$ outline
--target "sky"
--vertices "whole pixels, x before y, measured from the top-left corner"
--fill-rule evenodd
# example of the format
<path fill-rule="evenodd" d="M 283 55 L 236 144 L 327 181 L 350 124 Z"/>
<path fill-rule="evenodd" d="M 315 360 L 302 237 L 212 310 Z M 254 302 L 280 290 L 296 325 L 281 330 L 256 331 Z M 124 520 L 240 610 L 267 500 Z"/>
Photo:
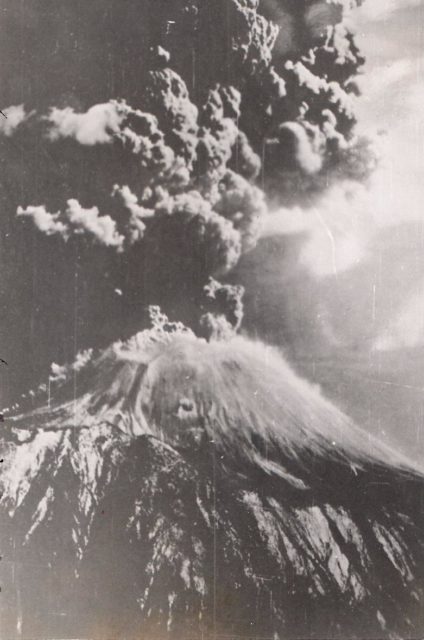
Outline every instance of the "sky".
<path fill-rule="evenodd" d="M 422 159 L 424 148 L 424 116 L 422 105 L 424 98 L 424 58 L 423 54 L 424 34 L 424 3 L 405 2 L 405 8 L 386 13 L 383 6 L 381 15 L 376 14 L 375 19 L 376 24 L 373 34 L 364 29 L 362 39 L 369 62 L 368 78 L 371 78 L 371 90 L 361 106 L 360 115 L 364 123 L 371 127 L 383 122 L 387 132 L 386 166 L 379 180 L 378 198 L 386 204 L 386 217 L 379 212 L 378 223 L 381 227 L 411 222 L 423 223 L 424 188 Z M 402 310 L 389 324 L 387 331 L 380 336 L 376 344 L 377 348 L 392 348 L 403 344 L 410 347 L 424 344 L 424 269 L 423 280 L 418 279 Z M 411 232 L 411 251 L 416 244 L 422 249 L 422 238 Z M 399 268 L 404 268 L 400 257 Z"/>
<path fill-rule="evenodd" d="M 424 266 L 419 253 L 424 255 L 422 234 L 424 190 L 422 160 L 424 140 L 423 132 L 424 122 L 422 103 L 424 98 L 423 37 L 424 3 L 409 1 L 395 3 L 365 3 L 352 19 L 361 47 L 367 58 L 366 65 L 358 82 L 362 93 L 355 106 L 359 121 L 358 130 L 376 138 L 380 156 L 379 168 L 373 173 L 368 186 L 342 182 L 326 192 L 311 212 L 299 208 L 278 211 L 268 219 L 265 235 L 296 234 L 305 230 L 309 237 L 301 250 L 300 262 L 308 268 L 316 279 L 333 278 L 337 281 L 340 274 L 353 271 L 367 262 L 378 262 L 378 277 L 369 269 L 377 301 L 381 280 L 392 278 L 393 260 L 403 274 L 402 285 L 406 297 L 399 310 L 390 305 L 383 309 L 373 308 L 374 319 L 381 311 L 382 317 L 372 346 L 376 351 L 424 345 Z M 384 236 L 391 237 L 390 242 L 400 246 L 397 252 L 395 245 L 389 252 L 387 244 L 376 256 L 380 239 Z"/>

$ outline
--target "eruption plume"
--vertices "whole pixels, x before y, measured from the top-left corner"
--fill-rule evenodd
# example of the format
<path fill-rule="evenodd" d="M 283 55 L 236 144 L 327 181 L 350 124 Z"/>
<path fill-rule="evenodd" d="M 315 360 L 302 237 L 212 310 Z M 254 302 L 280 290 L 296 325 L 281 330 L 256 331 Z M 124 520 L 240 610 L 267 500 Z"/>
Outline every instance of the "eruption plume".
<path fill-rule="evenodd" d="M 183 312 L 168 301 L 169 291 L 184 288 L 185 296 L 198 305 L 210 277 L 224 277 L 237 263 L 242 254 L 255 246 L 269 205 L 307 204 L 333 179 L 343 176 L 362 179 L 372 164 L 373 147 L 355 136 L 352 97 L 355 75 L 364 62 L 344 19 L 355 3 L 339 2 L 259 2 L 255 0 L 221 0 L 215 8 L 195 1 L 180 0 L 171 7 L 162 2 L 160 11 L 146 0 L 138 8 L 140 19 L 149 16 L 149 38 L 141 39 L 138 47 L 143 61 L 137 92 L 89 105 L 86 109 L 51 104 L 26 118 L 22 106 L 14 126 L 3 132 L 21 142 L 24 135 L 35 136 L 48 153 L 59 153 L 64 171 L 56 186 L 46 175 L 36 198 L 28 192 L 18 203 L 18 217 L 31 218 L 42 233 L 74 239 L 71 250 L 79 239 L 107 247 L 128 256 L 125 292 L 133 299 L 141 273 L 145 285 L 141 295 L 145 306 L 159 303 L 173 315 Z M 197 332 L 200 318 L 194 311 L 184 317 Z M 77 163 L 89 168 L 86 176 L 79 177 Z M 176 268 L 170 269 L 163 256 L 170 256 Z M 179 46 L 183 36 L 186 47 Z"/>
<path fill-rule="evenodd" d="M 125 4 L 98 0 L 72 8 L 66 0 L 56 2 L 57 17 L 51 16 L 42 0 L 34 0 L 34 16 L 55 23 L 40 43 L 32 20 L 25 34 L 45 75 L 46 95 L 5 110 L 9 118 L 0 124 L 0 141 L 10 152 L 4 176 L 6 289 L 19 281 L 32 309 L 28 314 L 17 290 L 17 313 L 7 321 L 38 340 L 12 342 L 17 362 L 31 360 L 16 388 L 44 379 L 38 388 L 13 399 L 1 437 L 3 464 L 0 470 L 2 554 L 14 564 L 1 563 L 16 594 L 0 604 L 2 627 L 8 638 L 91 637 L 170 639 L 233 637 L 413 637 L 422 632 L 424 557 L 422 508 L 423 469 L 367 434 L 296 373 L 277 350 L 242 335 L 244 286 L 237 284 L 234 268 L 255 247 L 274 208 L 306 215 L 343 181 L 359 186 L 378 162 L 373 142 L 356 131 L 356 78 L 364 62 L 346 18 L 361 0 L 129 0 Z M 57 34 L 76 33 L 78 42 L 54 54 Z M 15 32 L 21 26 L 21 11 L 12 7 L 6 18 Z M 17 271 L 16 250 L 7 240 L 9 232 L 18 239 L 21 259 Z M 67 80 L 57 69 L 69 57 Z M 30 87 L 38 83 L 37 71 L 32 69 Z"/>

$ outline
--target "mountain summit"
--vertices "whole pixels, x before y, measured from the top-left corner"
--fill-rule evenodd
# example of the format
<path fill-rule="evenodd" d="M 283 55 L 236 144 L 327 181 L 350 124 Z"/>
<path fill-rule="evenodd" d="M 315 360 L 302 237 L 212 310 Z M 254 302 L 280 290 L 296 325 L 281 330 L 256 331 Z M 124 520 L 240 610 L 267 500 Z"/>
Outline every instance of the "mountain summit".
<path fill-rule="evenodd" d="M 294 372 L 277 351 L 239 336 L 223 342 L 202 340 L 181 325 L 170 323 L 157 311 L 154 326 L 126 342 L 119 342 L 97 355 L 87 351 L 70 367 L 53 366 L 48 402 L 22 414 L 9 416 L 2 430 L 1 501 L 1 580 L 2 588 L 0 634 L 2 638 L 185 639 L 210 638 L 387 638 L 416 637 L 421 633 L 424 562 L 422 502 L 424 475 L 412 463 L 365 433 Z"/>

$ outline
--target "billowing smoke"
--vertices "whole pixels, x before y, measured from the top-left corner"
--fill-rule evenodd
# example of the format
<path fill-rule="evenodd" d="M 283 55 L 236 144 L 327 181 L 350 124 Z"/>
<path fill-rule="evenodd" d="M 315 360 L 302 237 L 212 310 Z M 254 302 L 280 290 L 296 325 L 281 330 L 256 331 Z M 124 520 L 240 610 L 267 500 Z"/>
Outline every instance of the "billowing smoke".
<path fill-rule="evenodd" d="M 98 202 L 95 185 L 91 191 L 89 206 L 84 206 L 75 198 L 69 198 L 61 210 L 51 213 L 44 203 L 17 208 L 18 218 L 30 218 L 43 234 L 60 236 L 65 241 L 80 236 L 121 253 L 130 252 L 138 274 L 137 261 L 142 266 L 143 276 L 148 282 L 148 302 L 164 302 L 161 292 L 171 287 L 177 291 L 188 282 L 192 282 L 191 293 L 198 302 L 210 277 L 225 275 L 236 265 L 242 253 L 254 247 L 259 236 L 266 207 L 264 192 L 253 183 L 260 170 L 260 159 L 237 124 L 240 115 L 241 95 L 238 89 L 217 85 L 207 93 L 204 102 L 198 107 L 191 101 L 186 85 L 180 76 L 170 69 L 161 67 L 161 59 L 168 59 L 162 49 L 155 53 L 157 68 L 148 74 L 143 110 L 132 108 L 123 100 L 96 105 L 81 114 L 70 108 L 51 108 L 49 114 L 38 116 L 38 124 L 41 128 L 47 145 L 69 138 L 80 147 L 111 147 L 110 153 L 122 158 L 128 173 L 118 172 L 113 178 L 128 180 L 128 184 L 108 184 L 109 175 L 100 177 L 101 206 L 91 203 Z M 239 326 L 240 322 L 230 322 L 227 328 Z"/>
<path fill-rule="evenodd" d="M 119 131 L 119 126 L 125 118 L 125 109 L 121 109 L 119 104 L 112 101 L 110 103 L 95 105 L 89 109 L 86 113 L 76 113 L 73 108 L 68 107 L 61 109 L 53 107 L 46 118 L 50 125 L 49 132 L 49 136 L 51 140 L 55 140 L 68 137 L 75 139 L 82 145 L 92 145 L 110 142 L 113 140 L 112 136 Z"/>
<path fill-rule="evenodd" d="M 240 328 L 243 318 L 243 302 L 244 288 L 239 285 L 222 284 L 212 278 L 204 288 L 204 298 L 202 306 L 205 312 L 200 319 L 200 325 L 202 331 L 206 338 L 224 339 L 232 336 L 234 332 Z"/>
<path fill-rule="evenodd" d="M 202 336 L 223 338 L 240 329 L 243 315 L 242 290 L 226 280 L 244 253 L 254 249 L 270 210 L 311 206 L 325 189 L 341 179 L 365 180 L 375 161 L 372 143 L 356 134 L 354 104 L 358 88 L 354 80 L 364 61 L 345 20 L 357 1 L 229 0 L 207 3 L 194 0 L 178 0 L 172 3 L 143 0 L 130 5 L 127 12 L 111 9 L 117 48 L 125 40 L 126 54 L 118 60 L 139 61 L 140 67 L 122 85 L 125 69 L 110 84 L 100 74 L 88 81 L 81 65 L 81 87 L 70 99 L 53 70 L 43 99 L 6 110 L 8 117 L 0 125 L 0 134 L 7 142 L 13 158 L 5 180 L 8 206 L 14 216 L 9 223 L 22 236 L 25 247 L 38 242 L 49 256 L 47 266 L 39 265 L 36 277 L 49 281 L 52 264 L 62 263 L 60 288 L 75 291 L 64 303 L 75 306 L 75 295 L 85 295 L 77 329 L 80 349 L 91 345 L 87 328 L 98 313 L 85 310 L 109 304 L 116 314 L 115 335 L 135 329 L 136 321 L 124 329 L 125 319 L 137 315 L 143 324 L 149 304 L 159 304 L 171 318 L 184 321 Z M 105 46 L 83 27 L 80 36 L 83 66 L 86 37 L 94 61 Z M 19 189 L 15 189 L 17 170 L 22 177 Z M 32 170 L 22 171 L 22 162 L 27 162 Z"/>
<path fill-rule="evenodd" d="M 60 234 L 66 241 L 72 235 L 86 235 L 92 238 L 99 243 L 111 247 L 121 248 L 123 244 L 124 238 L 117 233 L 115 221 L 109 216 L 99 216 L 99 211 L 97 207 L 93 207 L 89 209 L 84 209 L 76 199 L 70 199 L 67 203 L 66 209 L 63 214 L 59 212 L 53 214 L 48 212 L 44 206 L 30 206 L 25 209 L 18 207 L 17 215 L 31 218 L 38 229 L 42 232 L 48 235 Z"/>

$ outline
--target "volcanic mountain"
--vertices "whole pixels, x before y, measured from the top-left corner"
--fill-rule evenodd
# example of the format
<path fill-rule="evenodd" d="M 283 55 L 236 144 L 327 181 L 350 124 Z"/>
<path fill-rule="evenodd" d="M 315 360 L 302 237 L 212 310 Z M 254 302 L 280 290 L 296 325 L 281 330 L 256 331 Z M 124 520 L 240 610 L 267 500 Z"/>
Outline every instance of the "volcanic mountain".
<path fill-rule="evenodd" d="M 422 633 L 424 554 L 422 502 L 424 479 L 421 470 L 356 426 L 307 382 L 299 378 L 276 350 L 242 337 L 208 342 L 156 313 L 155 326 L 126 342 L 118 342 L 97 355 L 87 351 L 70 367 L 53 367 L 48 401 L 25 413 L 8 415 L 1 431 L 1 638 L 185 639 L 210 638 L 383 638 L 416 637 Z"/>

